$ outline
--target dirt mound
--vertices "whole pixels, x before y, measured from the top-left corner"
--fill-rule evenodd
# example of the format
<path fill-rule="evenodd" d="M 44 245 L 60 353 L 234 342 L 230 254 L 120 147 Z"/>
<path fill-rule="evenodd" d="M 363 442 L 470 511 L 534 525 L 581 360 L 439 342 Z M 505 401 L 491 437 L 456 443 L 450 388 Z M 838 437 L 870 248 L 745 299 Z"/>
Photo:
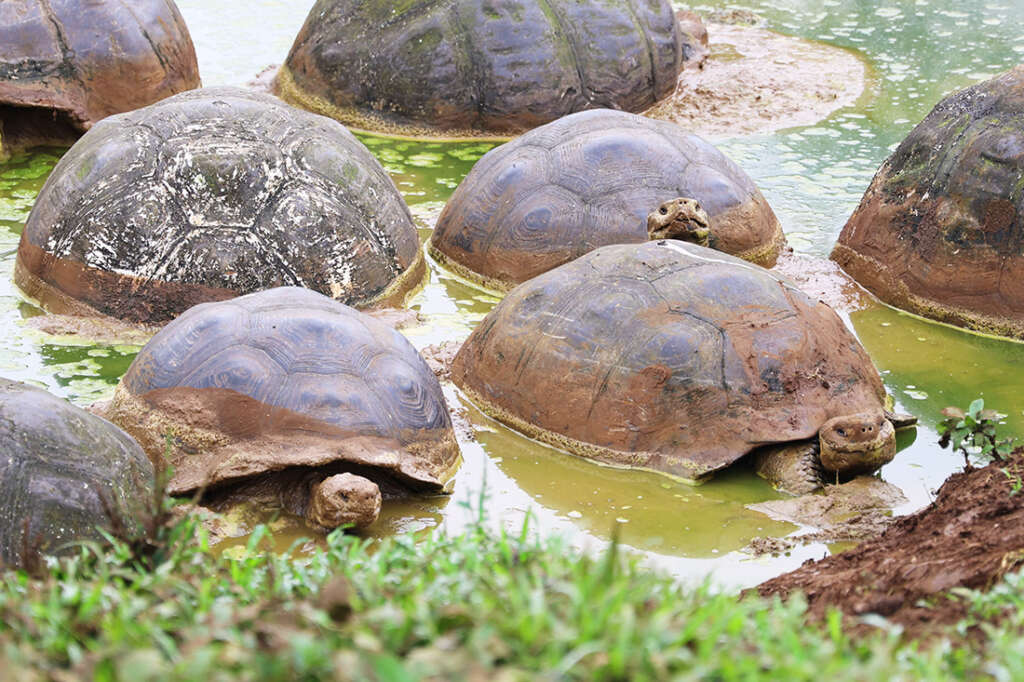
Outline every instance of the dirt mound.
<path fill-rule="evenodd" d="M 937 627 L 959 621 L 966 613 L 966 605 L 955 599 L 936 599 L 956 587 L 987 589 L 1007 573 L 1024 563 L 1024 494 L 1018 493 L 1024 473 L 1024 458 L 1020 453 L 1009 463 L 952 475 L 942 486 L 935 501 L 919 513 L 898 519 L 885 533 L 846 552 L 817 561 L 809 561 L 796 570 L 766 582 L 756 588 L 761 595 L 787 597 L 800 591 L 806 596 L 811 618 L 820 618 L 833 606 L 849 616 L 876 613 L 903 627 L 906 635 L 917 639 L 936 632 Z"/>
<path fill-rule="evenodd" d="M 770 132 L 791 127 L 813 125 L 840 109 L 854 104 L 864 94 L 869 72 L 862 58 L 854 52 L 818 42 L 791 37 L 753 26 L 707 23 L 710 54 L 706 60 L 696 56 L 679 75 L 676 91 L 643 113 L 648 116 L 677 123 L 692 133 L 713 138 Z M 748 21 L 757 22 L 754 14 Z"/>

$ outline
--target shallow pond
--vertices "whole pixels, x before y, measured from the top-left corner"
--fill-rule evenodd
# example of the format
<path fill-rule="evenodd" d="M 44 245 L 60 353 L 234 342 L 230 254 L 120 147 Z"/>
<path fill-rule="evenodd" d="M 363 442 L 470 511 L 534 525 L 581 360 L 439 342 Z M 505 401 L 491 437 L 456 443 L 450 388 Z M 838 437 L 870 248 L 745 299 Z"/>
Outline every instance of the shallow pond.
<path fill-rule="evenodd" d="M 1024 6 L 1020 2 L 905 0 L 883 3 L 865 0 L 735 0 L 700 4 L 694 8 L 703 13 L 727 7 L 753 10 L 764 18 L 768 28 L 856 50 L 870 63 L 871 90 L 856 104 L 815 125 L 768 135 L 716 140 L 759 183 L 797 251 L 825 257 L 884 157 L 945 93 L 1024 62 Z M 600 467 L 534 443 L 484 417 L 448 385 L 448 399 L 471 425 L 475 438 L 462 442 L 465 459 L 453 496 L 388 507 L 374 531 L 379 534 L 410 531 L 445 523 L 455 530 L 485 510 L 489 518 L 517 530 L 528 512 L 536 527 L 568 533 L 583 546 L 600 547 L 618 526 L 622 543 L 645 554 L 649 561 L 690 579 L 707 576 L 724 585 L 750 585 L 828 550 L 814 545 L 777 559 L 753 559 L 739 551 L 755 535 L 783 535 L 795 529 L 746 510 L 744 504 L 777 496 L 769 486 L 741 467 L 697 488 L 649 474 Z M 917 434 L 903 437 L 903 451 L 883 472 L 884 478 L 901 487 L 910 500 L 901 513 L 923 506 L 944 478 L 960 464 L 955 456 L 938 448 L 934 428 L 943 407 L 984 396 L 989 405 L 1008 413 L 1006 430 L 1024 436 L 1024 345 L 978 337 L 879 306 L 853 314 L 848 320 L 876 362 L 899 405 L 923 419 Z M 34 199 L 60 150 L 33 152 L 0 167 L 0 375 L 39 384 L 82 405 L 107 396 L 134 356 L 135 348 L 102 346 L 42 335 L 23 326 L 23 319 L 41 312 L 24 300 L 10 281 L 17 238 Z M 245 84 L 267 65 L 282 61 L 309 8 L 309 0 L 256 0 L 242 10 L 230 0 L 177 0 L 196 42 L 204 84 Z M 476 159 L 492 145 L 409 142 L 362 136 L 390 172 L 411 206 L 425 239 L 442 204 Z M 409 302 L 427 322 L 405 332 L 417 347 L 465 336 L 497 300 L 432 267 L 427 285 Z M 282 546 L 304 531 L 290 520 L 277 521 Z"/>

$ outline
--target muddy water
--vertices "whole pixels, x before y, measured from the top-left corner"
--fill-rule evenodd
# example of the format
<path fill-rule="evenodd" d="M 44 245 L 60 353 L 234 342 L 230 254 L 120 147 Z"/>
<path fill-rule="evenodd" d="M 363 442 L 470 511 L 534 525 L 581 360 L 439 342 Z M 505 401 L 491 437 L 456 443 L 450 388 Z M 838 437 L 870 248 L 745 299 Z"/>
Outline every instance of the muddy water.
<path fill-rule="evenodd" d="M 697 5 L 701 13 L 727 7 L 751 9 L 764 17 L 767 28 L 856 50 L 869 62 L 873 76 L 870 93 L 816 125 L 769 134 L 715 140 L 757 180 L 798 251 L 824 257 L 882 160 L 943 94 L 1024 61 L 1024 39 L 1015 28 L 1024 23 L 1024 6 L 1015 1 L 903 0 L 883 3 L 849 0 L 735 0 Z M 792 533 L 794 526 L 772 522 L 743 508 L 745 504 L 776 496 L 768 486 L 741 467 L 701 487 L 689 487 L 649 474 L 603 468 L 538 445 L 486 419 L 449 386 L 445 389 L 465 428 L 462 443 L 465 459 L 453 496 L 388 507 L 373 532 L 380 534 L 411 531 L 445 523 L 456 530 L 483 510 L 490 519 L 517 530 L 528 512 L 535 526 L 569 533 L 582 546 L 600 547 L 618 526 L 622 543 L 644 553 L 648 560 L 688 578 L 711 577 L 722 584 L 752 584 L 828 550 L 821 546 L 802 548 L 787 558 L 754 560 L 738 551 L 754 536 Z M 911 499 L 902 512 L 923 506 L 939 483 L 958 466 L 957 458 L 937 448 L 934 427 L 942 407 L 981 397 L 1008 414 L 1007 429 L 1024 437 L 1024 345 L 977 337 L 878 306 L 852 315 L 849 321 L 883 373 L 886 384 L 902 407 L 921 416 L 923 424 L 916 434 L 902 435 L 902 453 L 882 473 Z M 34 382 L 83 405 L 107 395 L 133 358 L 134 348 L 100 346 L 80 340 L 49 337 L 23 327 L 24 318 L 40 313 L 10 283 L 18 235 L 35 196 L 60 151 L 37 151 L 0 166 L 0 313 L 0 375 Z M 282 61 L 308 10 L 309 0 L 256 0 L 242 10 L 230 0 L 177 0 L 196 41 L 204 83 L 244 85 L 269 63 Z M 362 137 L 387 168 L 413 208 L 424 238 L 448 195 L 489 144 L 446 144 L 399 141 Z M 432 267 L 427 284 L 410 303 L 427 321 L 405 332 L 417 347 L 466 336 L 496 300 Z M 296 522 L 283 517 L 275 522 L 279 544 L 286 545 L 305 532 Z M 242 529 L 256 518 L 242 519 Z"/>

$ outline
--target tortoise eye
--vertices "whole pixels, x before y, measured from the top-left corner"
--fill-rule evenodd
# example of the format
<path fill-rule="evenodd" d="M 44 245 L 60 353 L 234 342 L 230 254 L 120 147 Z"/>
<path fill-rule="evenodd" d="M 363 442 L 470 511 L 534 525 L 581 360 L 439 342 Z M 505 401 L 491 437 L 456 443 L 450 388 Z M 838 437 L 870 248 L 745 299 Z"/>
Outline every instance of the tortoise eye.
<path fill-rule="evenodd" d="M 839 435 L 843 437 L 847 436 L 845 429 L 841 428 L 837 428 L 836 430 Z"/>
<path fill-rule="evenodd" d="M 668 212 L 667 208 L 663 206 L 659 210 L 660 214 L 664 215 Z"/>

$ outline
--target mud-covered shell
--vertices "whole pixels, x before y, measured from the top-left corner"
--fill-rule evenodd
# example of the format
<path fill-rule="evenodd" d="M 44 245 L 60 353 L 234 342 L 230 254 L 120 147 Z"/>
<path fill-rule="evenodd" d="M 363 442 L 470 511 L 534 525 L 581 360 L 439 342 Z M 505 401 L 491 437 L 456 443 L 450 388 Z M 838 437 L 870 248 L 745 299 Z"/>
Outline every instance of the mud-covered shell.
<path fill-rule="evenodd" d="M 154 470 L 149 460 L 138 444 L 119 428 L 39 388 L 0 378 L 0 565 L 19 567 L 27 552 L 59 553 L 69 542 L 102 539 L 97 527 L 109 530 L 117 529 L 128 534 L 140 532 L 154 501 Z"/>
<path fill-rule="evenodd" d="M 377 469 L 414 487 L 439 489 L 449 480 L 460 459 L 441 385 L 412 345 L 393 328 L 365 314 L 304 288 L 283 287 L 225 301 L 195 306 L 165 327 L 141 350 L 116 389 L 111 418 L 139 439 L 152 457 L 165 455 L 163 431 L 171 432 L 183 447 L 170 449 L 175 472 L 170 491 L 184 491 L 291 467 L 322 467 L 345 461 L 360 470 Z M 163 412 L 162 421 L 137 421 L 140 414 L 152 411 Z"/>
<path fill-rule="evenodd" d="M 413 3 L 397 3 L 392 0 L 319 0 L 313 7 L 276 80 L 276 90 L 285 100 L 362 128 L 417 135 L 446 135 L 515 134 L 576 111 L 598 107 L 642 111 L 674 90 L 682 63 L 679 25 L 669 0 L 502 0 L 429 0 Z"/>
<path fill-rule="evenodd" d="M 641 242 L 647 239 L 647 216 L 666 201 L 681 197 L 696 199 L 710 216 L 711 247 L 770 267 L 785 241 L 778 220 L 750 177 L 710 143 L 671 124 L 624 112 L 597 109 L 572 115 L 531 131 L 485 154 L 454 192 L 439 219 L 430 241 L 431 254 L 461 274 L 501 291 L 604 245 Z"/>
<path fill-rule="evenodd" d="M 1024 162 L 1024 65 L 1002 75 L 955 93 L 942 100 L 910 134 L 883 165 L 844 229 L 831 256 L 855 279 L 885 301 L 927 317 L 997 335 L 1024 338 Z"/>
<path fill-rule="evenodd" d="M 18 135 L 28 108 L 59 112 L 63 117 L 60 122 L 82 132 L 107 115 L 133 110 L 200 85 L 195 50 L 184 22 L 173 0 L 90 0 L 3 0 L 0 4 L 0 129 L 6 121 L 8 137 Z M 57 116 L 50 115 L 51 125 L 58 125 Z"/>
<path fill-rule="evenodd" d="M 812 438 L 829 418 L 882 408 L 885 394 L 881 379 L 862 347 L 830 308 L 807 297 L 786 280 L 762 268 L 709 249 L 677 241 L 603 247 L 516 287 L 479 325 L 455 357 L 451 378 L 488 414 L 546 442 L 610 464 L 654 470 L 694 480 L 725 467 L 759 445 Z"/>
<path fill-rule="evenodd" d="M 276 98 L 235 88 L 211 88 L 184 93 L 139 111 L 112 117 L 97 124 L 62 158 L 44 186 L 27 221 L 19 248 L 16 281 L 31 295 L 59 313 L 77 303 L 93 311 L 131 321 L 164 322 L 193 305 L 278 286 L 303 286 L 358 307 L 400 296 L 423 274 L 422 253 L 409 210 L 390 177 L 362 143 L 335 121 L 290 107 Z"/>

